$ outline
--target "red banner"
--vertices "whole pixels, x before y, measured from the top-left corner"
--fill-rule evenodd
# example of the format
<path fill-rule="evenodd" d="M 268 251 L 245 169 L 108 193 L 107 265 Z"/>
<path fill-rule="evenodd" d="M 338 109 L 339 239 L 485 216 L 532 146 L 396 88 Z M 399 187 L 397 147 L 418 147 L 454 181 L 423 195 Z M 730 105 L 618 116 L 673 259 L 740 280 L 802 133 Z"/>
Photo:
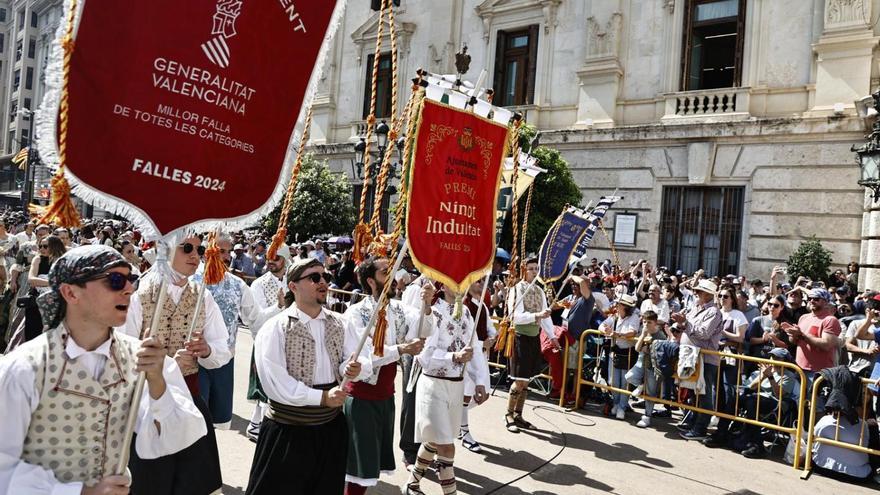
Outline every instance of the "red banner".
<path fill-rule="evenodd" d="M 491 266 L 495 255 L 495 213 L 503 160 L 507 153 L 508 128 L 489 119 L 439 103 L 425 99 L 421 113 L 421 121 L 417 132 L 411 175 L 411 189 L 408 203 L 407 236 L 414 263 L 426 275 L 463 293 L 472 282 L 482 277 Z"/>
<path fill-rule="evenodd" d="M 101 204 L 117 205 L 163 235 L 198 222 L 221 219 L 242 221 L 265 211 L 280 199 L 287 184 L 279 184 L 292 160 L 287 151 L 313 76 L 313 71 L 339 0 L 156 0 L 144 1 L 86 0 L 80 16 L 69 74 L 69 129 L 67 135 L 67 168 L 74 176 L 77 194 Z"/>

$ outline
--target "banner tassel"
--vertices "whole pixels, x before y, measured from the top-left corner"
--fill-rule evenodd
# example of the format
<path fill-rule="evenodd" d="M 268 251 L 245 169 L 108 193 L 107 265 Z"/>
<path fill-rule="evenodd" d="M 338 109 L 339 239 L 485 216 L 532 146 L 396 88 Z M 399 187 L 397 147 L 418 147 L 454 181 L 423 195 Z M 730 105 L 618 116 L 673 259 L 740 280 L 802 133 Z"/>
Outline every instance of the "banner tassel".
<path fill-rule="evenodd" d="M 515 338 L 516 334 L 514 326 L 508 329 L 506 347 L 504 353 L 505 357 L 509 359 L 513 356 L 515 348 Z"/>
<path fill-rule="evenodd" d="M 226 271 L 226 266 L 220 254 L 220 249 L 217 242 L 217 237 L 216 233 L 210 233 L 209 238 L 208 245 L 205 251 L 204 285 L 216 285 L 223 281 Z"/>
<path fill-rule="evenodd" d="M 62 227 L 69 228 L 79 227 L 81 224 L 81 218 L 73 202 L 70 185 L 64 174 L 63 168 L 59 168 L 59 170 L 51 180 L 52 196 L 52 202 L 44 215 L 40 218 L 39 222 L 47 224 L 55 224 Z"/>
<path fill-rule="evenodd" d="M 374 355 L 378 357 L 384 357 L 384 346 L 387 328 L 386 310 L 385 305 L 379 309 L 378 313 L 376 325 L 373 337 Z M 386 303 L 387 305 L 387 298 Z"/>
<path fill-rule="evenodd" d="M 455 303 L 453 317 L 455 320 L 459 320 L 462 316 L 463 310 L 463 294 L 458 294 L 455 298 Z"/>
<path fill-rule="evenodd" d="M 506 318 L 501 321 L 496 342 L 494 348 L 495 352 L 504 353 L 507 341 L 507 336 L 510 330 L 510 320 Z"/>

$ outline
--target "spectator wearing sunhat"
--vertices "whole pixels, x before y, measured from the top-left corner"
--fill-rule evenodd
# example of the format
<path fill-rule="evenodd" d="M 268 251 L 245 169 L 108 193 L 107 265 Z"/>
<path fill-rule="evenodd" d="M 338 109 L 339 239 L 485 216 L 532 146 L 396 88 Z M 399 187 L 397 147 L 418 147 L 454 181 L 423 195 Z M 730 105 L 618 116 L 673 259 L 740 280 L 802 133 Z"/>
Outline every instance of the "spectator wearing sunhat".
<path fill-rule="evenodd" d="M 613 357 L 609 374 L 611 378 L 610 385 L 619 388 L 626 388 L 625 373 L 635 364 L 637 356 L 633 351 L 634 339 L 640 332 L 641 327 L 639 315 L 635 310 L 636 300 L 635 296 L 624 293 L 619 296 L 616 302 L 616 312 L 600 325 L 599 330 L 604 332 L 606 336 L 612 338 Z M 613 407 L 611 413 L 618 419 L 624 419 L 629 395 L 621 393 L 613 393 Z"/>
<path fill-rule="evenodd" d="M 825 288 L 812 288 L 807 293 L 810 312 L 800 317 L 797 325 L 783 323 L 782 327 L 790 337 L 792 342 L 797 346 L 796 355 L 796 361 L 809 377 L 823 369 L 835 366 L 835 357 L 838 347 L 838 338 L 841 332 L 841 327 L 839 321 L 835 316 L 835 309 L 831 303 L 832 295 Z"/>
<path fill-rule="evenodd" d="M 681 312 L 674 313 L 669 317 L 674 323 L 672 330 L 674 334 L 681 334 L 680 344 L 693 346 L 716 352 L 721 341 L 723 328 L 721 312 L 714 302 L 718 290 L 716 283 L 702 278 L 692 289 L 696 298 L 694 305 L 686 314 Z M 717 376 L 720 359 L 717 355 L 703 355 L 702 359 L 703 365 L 703 377 L 706 384 L 706 392 L 699 396 L 699 407 L 708 410 L 714 410 Z M 683 429 L 681 436 L 688 440 L 701 440 L 705 438 L 711 416 L 706 414 L 695 414 L 687 417 L 682 423 Z"/>

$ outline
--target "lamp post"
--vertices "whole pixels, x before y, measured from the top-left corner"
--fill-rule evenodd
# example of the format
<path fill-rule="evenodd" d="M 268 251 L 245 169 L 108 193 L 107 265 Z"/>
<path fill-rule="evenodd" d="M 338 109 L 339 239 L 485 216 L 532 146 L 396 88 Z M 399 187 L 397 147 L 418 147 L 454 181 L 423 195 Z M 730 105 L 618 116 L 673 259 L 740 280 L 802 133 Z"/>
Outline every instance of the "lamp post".
<path fill-rule="evenodd" d="M 870 134 L 866 135 L 867 140 L 864 144 L 852 146 L 851 151 L 855 153 L 860 169 L 859 185 L 870 189 L 873 193 L 870 200 L 866 198 L 864 205 L 860 260 L 859 288 L 876 287 L 880 282 L 880 207 L 874 206 L 880 198 L 880 119 L 876 118 L 880 111 L 880 90 L 867 97 L 863 98 L 855 105 L 862 118 L 875 117 Z"/>
<path fill-rule="evenodd" d="M 18 112 L 21 116 L 29 121 L 29 132 L 26 142 L 24 138 L 21 141 L 21 148 L 28 147 L 28 152 L 26 162 L 26 167 L 23 187 L 25 192 L 24 197 L 24 207 L 26 212 L 33 199 L 35 175 L 34 168 L 35 162 L 34 158 L 37 152 L 33 149 L 34 117 L 34 112 L 26 108 L 22 108 Z"/>
<path fill-rule="evenodd" d="M 868 141 L 860 146 L 852 146 L 851 151 L 856 153 L 857 157 L 857 161 L 861 169 L 861 174 L 858 184 L 864 187 L 870 188 L 873 192 L 873 202 L 880 200 L 880 119 L 875 119 L 873 124 L 871 133 L 867 136 Z M 873 102 L 873 109 L 880 114 L 880 90 L 871 95 Z"/>
<path fill-rule="evenodd" d="M 389 144 L 390 127 L 385 121 L 381 121 L 375 128 L 377 155 L 369 170 L 369 177 L 365 183 L 368 188 L 366 210 L 372 212 L 376 193 L 375 189 L 379 172 L 382 167 L 386 151 Z M 365 159 L 368 153 L 372 155 L 369 145 L 363 136 L 354 146 L 355 158 L 351 164 L 353 176 L 359 181 L 363 181 L 364 177 Z M 398 178 L 403 160 L 403 152 L 405 144 L 405 137 L 400 137 L 393 144 L 397 149 L 397 162 L 390 164 L 389 179 Z M 386 192 L 392 196 L 397 193 L 396 187 L 386 182 Z M 383 214 L 382 223 L 383 229 L 387 227 L 387 222 Z"/>

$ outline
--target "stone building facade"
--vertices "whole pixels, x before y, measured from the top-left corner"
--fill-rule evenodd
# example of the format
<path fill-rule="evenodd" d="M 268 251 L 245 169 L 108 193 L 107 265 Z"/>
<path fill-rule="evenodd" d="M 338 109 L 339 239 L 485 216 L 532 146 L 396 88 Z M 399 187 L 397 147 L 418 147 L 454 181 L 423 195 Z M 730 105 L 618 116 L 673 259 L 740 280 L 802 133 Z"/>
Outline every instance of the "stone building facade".
<path fill-rule="evenodd" d="M 45 75 L 49 53 L 59 24 L 64 17 L 63 0 L 0 0 L 0 91 L 0 155 L 5 155 L 0 172 L 0 191 L 11 197 L 18 193 L 26 179 L 23 172 L 18 171 L 8 160 L 9 155 L 30 144 L 34 134 L 32 112 L 37 110 L 46 90 Z M 35 196 L 39 197 L 39 192 L 47 190 L 51 172 L 44 166 L 38 163 L 33 174 Z"/>
<path fill-rule="evenodd" d="M 454 73 L 454 53 L 466 44 L 473 61 L 466 79 L 476 81 L 482 68 L 488 69 L 488 84 L 497 91 L 496 103 L 516 108 L 541 130 L 541 143 L 561 150 L 587 202 L 616 190 L 625 197 L 608 216 L 608 231 L 613 237 L 617 214 L 636 214 L 635 242 L 616 247 L 622 261 L 640 258 L 688 271 L 701 267 L 718 274 L 737 272 L 766 279 L 773 265 L 782 264 L 802 239 L 815 235 L 831 250 L 837 267 L 858 259 L 870 268 L 862 273 L 862 283 L 880 287 L 878 249 L 870 249 L 880 232 L 864 190 L 856 184 L 860 173 L 849 147 L 863 141 L 869 122 L 857 115 L 855 102 L 878 84 L 877 49 L 880 0 L 580 0 L 404 0 L 394 19 L 399 36 L 400 94 L 408 94 L 407 81 L 419 66 L 438 73 Z M 363 131 L 366 93 L 379 19 L 365 0 L 350 3 L 316 99 L 313 144 L 335 170 L 353 177 L 352 145 Z M 593 252 L 598 258 L 610 257 L 606 240 L 599 234 Z M 379 86 L 388 91 L 388 75 L 380 73 Z"/>

